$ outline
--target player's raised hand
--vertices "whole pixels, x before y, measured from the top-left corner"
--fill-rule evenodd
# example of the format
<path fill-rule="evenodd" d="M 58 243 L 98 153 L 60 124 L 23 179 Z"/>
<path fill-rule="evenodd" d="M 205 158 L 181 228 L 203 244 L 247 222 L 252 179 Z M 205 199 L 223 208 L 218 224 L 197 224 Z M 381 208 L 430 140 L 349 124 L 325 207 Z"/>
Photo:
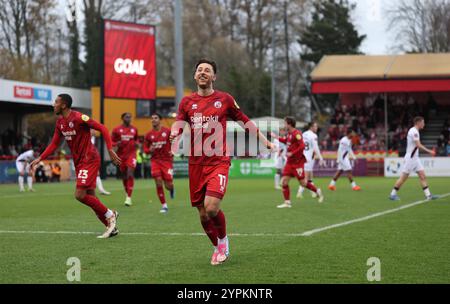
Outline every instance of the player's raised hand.
<path fill-rule="evenodd" d="M 30 173 L 34 171 L 35 167 L 41 162 L 41 158 L 39 156 L 38 158 L 34 160 L 30 163 L 30 167 L 29 171 Z"/>
<path fill-rule="evenodd" d="M 110 149 L 111 150 L 108 150 L 110 157 L 112 161 L 115 165 L 120 166 L 122 161 L 121 160 L 119 156 L 118 156 L 114 150 Z"/>

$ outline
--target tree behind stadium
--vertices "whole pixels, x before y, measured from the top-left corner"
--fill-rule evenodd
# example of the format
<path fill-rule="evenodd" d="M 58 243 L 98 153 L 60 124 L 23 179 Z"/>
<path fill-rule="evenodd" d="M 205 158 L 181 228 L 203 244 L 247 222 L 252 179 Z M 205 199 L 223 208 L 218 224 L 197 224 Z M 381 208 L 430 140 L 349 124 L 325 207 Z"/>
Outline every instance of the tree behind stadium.
<path fill-rule="evenodd" d="M 298 41 L 303 47 L 301 59 L 309 63 L 310 70 L 326 55 L 355 54 L 361 54 L 360 49 L 361 44 L 367 35 L 359 35 L 353 23 L 350 15 L 356 4 L 351 4 L 346 0 L 321 0 L 314 3 L 314 8 L 312 13 L 311 22 L 300 34 Z M 324 105 L 328 104 L 333 107 L 337 99 L 336 95 L 325 95 L 319 97 L 319 101 Z"/>

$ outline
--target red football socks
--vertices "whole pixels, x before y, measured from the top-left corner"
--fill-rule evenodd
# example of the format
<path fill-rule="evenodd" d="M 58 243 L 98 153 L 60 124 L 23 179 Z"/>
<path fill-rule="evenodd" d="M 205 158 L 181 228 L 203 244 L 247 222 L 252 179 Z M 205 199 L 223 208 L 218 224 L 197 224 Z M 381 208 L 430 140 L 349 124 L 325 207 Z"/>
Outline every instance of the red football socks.
<path fill-rule="evenodd" d="M 128 195 L 128 179 L 126 178 L 127 179 L 122 179 L 122 181 L 124 188 L 125 191 Z"/>
<path fill-rule="evenodd" d="M 224 214 L 221 209 L 219 211 L 216 216 L 211 218 L 217 230 L 218 236 L 221 240 L 222 239 L 226 236 L 226 222 Z"/>
<path fill-rule="evenodd" d="M 306 188 L 314 192 L 317 192 L 317 188 L 315 186 L 312 182 L 308 182 L 306 186 Z"/>
<path fill-rule="evenodd" d="M 127 178 L 122 180 L 125 191 L 126 192 L 128 197 L 131 197 L 133 191 L 134 185 L 134 177 L 129 177 Z"/>
<path fill-rule="evenodd" d="M 93 209 L 100 221 L 106 226 L 108 225 L 105 215 L 107 213 L 108 209 L 105 205 L 102 204 L 98 198 L 92 195 L 85 195 L 84 199 L 81 202 Z"/>
<path fill-rule="evenodd" d="M 285 185 L 287 186 L 283 186 L 282 189 L 283 194 L 284 198 L 286 201 L 290 200 L 290 191 L 289 186 Z"/>
<path fill-rule="evenodd" d="M 161 203 L 161 204 L 165 204 L 166 203 L 164 191 L 162 184 L 161 186 L 157 186 L 157 192 L 159 199 Z"/>
<path fill-rule="evenodd" d="M 218 245 L 218 241 L 217 236 L 218 238 L 218 233 L 216 228 L 212 220 L 210 219 L 206 221 L 201 221 L 201 223 L 205 232 L 211 241 L 214 246 L 216 246 Z"/>
<path fill-rule="evenodd" d="M 134 177 L 132 176 L 127 179 L 128 180 L 127 187 L 128 185 L 127 189 L 127 193 L 128 197 L 131 197 L 133 191 L 134 185 Z"/>

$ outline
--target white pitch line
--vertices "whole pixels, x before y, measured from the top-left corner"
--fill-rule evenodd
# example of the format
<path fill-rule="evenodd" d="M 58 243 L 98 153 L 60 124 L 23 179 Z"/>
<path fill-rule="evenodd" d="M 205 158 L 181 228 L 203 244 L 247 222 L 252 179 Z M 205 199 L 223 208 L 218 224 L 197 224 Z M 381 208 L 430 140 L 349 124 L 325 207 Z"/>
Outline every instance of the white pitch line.
<path fill-rule="evenodd" d="M 400 207 L 376 213 L 363 217 L 344 222 L 335 224 L 328 226 L 307 231 L 300 234 L 297 235 L 299 236 L 310 236 L 312 235 L 323 231 L 332 229 L 348 225 L 359 222 L 365 221 L 373 218 L 378 217 L 412 207 L 429 202 L 429 200 L 423 200 L 415 202 L 409 204 L 400 206 Z M 446 194 L 441 195 L 440 194 L 439 199 L 446 197 L 450 195 L 450 193 L 446 193 Z"/>
<path fill-rule="evenodd" d="M 73 196 L 74 194 L 73 195 L 74 189 L 73 191 L 50 193 L 39 192 L 25 193 L 21 193 L 1 196 L 1 198 L 27 198 L 45 196 Z M 134 187 L 134 190 L 153 190 L 154 186 L 150 186 L 148 187 Z M 111 192 L 123 191 L 123 187 L 121 188 L 113 188 L 106 189 Z M 102 197 L 99 192 L 97 191 L 96 190 L 96 195 Z"/>
<path fill-rule="evenodd" d="M 348 221 L 327 226 L 311 230 L 301 233 L 278 233 L 280 234 L 272 233 L 229 233 L 228 236 L 245 237 L 306 237 L 324 231 L 344 226 L 378 217 L 422 204 L 430 201 L 427 200 L 422 200 L 401 206 L 397 208 L 391 209 Z M 0 230 L 0 234 L 45 234 L 62 235 L 66 234 L 75 235 L 93 235 L 100 234 L 100 232 L 67 231 L 28 231 Z M 204 236 L 204 233 L 191 233 L 169 232 L 121 232 L 120 235 L 141 236 Z M 439 196 L 439 199 L 450 196 L 450 192 Z"/>
<path fill-rule="evenodd" d="M 75 235 L 79 234 L 82 235 L 94 235 L 102 233 L 100 232 L 64 231 L 18 231 L 4 230 L 0 230 L 0 234 L 45 234 L 62 235 L 66 234 Z M 205 233 L 189 233 L 167 232 L 156 232 L 152 233 L 146 232 L 124 232 L 119 235 L 125 235 L 148 236 L 205 236 Z M 234 236 L 241 237 L 239 236 L 248 237 L 267 237 L 286 236 L 288 237 L 299 236 L 294 234 L 271 234 L 257 233 L 253 234 L 247 233 L 229 233 L 228 236 Z"/>

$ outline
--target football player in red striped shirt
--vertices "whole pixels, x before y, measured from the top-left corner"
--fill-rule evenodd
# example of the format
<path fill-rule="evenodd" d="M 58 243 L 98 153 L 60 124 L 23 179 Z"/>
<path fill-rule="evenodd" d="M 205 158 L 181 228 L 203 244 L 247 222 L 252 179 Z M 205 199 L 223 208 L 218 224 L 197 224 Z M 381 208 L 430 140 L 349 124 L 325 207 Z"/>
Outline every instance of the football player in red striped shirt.
<path fill-rule="evenodd" d="M 241 110 L 232 95 L 214 89 L 213 84 L 216 79 L 217 67 L 215 62 L 203 58 L 196 64 L 194 76 L 197 86 L 197 92 L 183 98 L 179 106 L 176 122 L 172 126 L 171 141 L 178 137 L 182 132 L 186 122 L 189 126 L 191 139 L 189 163 L 189 181 L 191 205 L 198 209 L 201 223 L 205 232 L 214 246 L 214 250 L 211 260 L 211 265 L 217 265 L 226 261 L 229 255 L 229 245 L 226 230 L 226 223 L 225 216 L 220 207 L 227 188 L 230 163 L 230 153 L 227 149 L 226 140 L 226 127 L 227 119 L 238 121 L 246 125 L 246 131 L 250 132 L 253 136 L 257 136 L 266 147 L 273 149 L 274 145 L 269 141 L 265 137 Z"/>
<path fill-rule="evenodd" d="M 151 115 L 152 121 L 152 125 L 153 129 L 146 134 L 144 140 L 144 152 L 147 154 L 151 154 L 151 170 L 152 176 L 155 180 L 158 196 L 162 206 L 160 213 L 167 213 L 168 209 L 163 188 L 163 184 L 170 193 L 171 200 L 174 198 L 173 171 L 173 155 L 171 151 L 171 145 L 169 138 L 171 130 L 165 127 L 161 126 L 161 114 L 155 113 Z"/>
<path fill-rule="evenodd" d="M 93 209 L 99 219 L 106 227 L 106 232 L 97 238 L 108 238 L 117 235 L 119 231 L 116 226 L 118 213 L 102 204 L 95 194 L 96 182 L 97 175 L 100 168 L 100 156 L 97 150 L 93 145 L 91 141 L 91 128 L 100 131 L 105 140 L 110 157 L 114 164 L 121 165 L 121 160 L 113 150 L 110 136 L 106 127 L 87 116 L 71 109 L 72 103 L 72 99 L 70 95 L 66 94 L 59 94 L 53 105 L 55 114 L 60 116 L 56 122 L 56 126 L 51 144 L 45 150 L 40 156 L 31 163 L 31 171 L 40 162 L 45 159 L 57 149 L 63 138 L 65 139 L 71 151 L 76 171 L 76 187 L 75 198 Z"/>
<path fill-rule="evenodd" d="M 304 187 L 317 194 L 319 203 L 323 202 L 324 198 L 320 189 L 317 189 L 311 182 L 306 180 L 304 168 L 306 161 L 304 154 L 305 144 L 302 136 L 302 132 L 296 129 L 296 120 L 292 117 L 285 117 L 285 123 L 287 132 L 288 132 L 286 137 L 279 137 L 278 140 L 287 145 L 287 162 L 282 173 L 282 187 L 283 195 L 285 200 L 283 204 L 276 206 L 279 208 L 291 208 L 289 182 L 290 178 L 295 177 L 300 183 Z"/>
<path fill-rule="evenodd" d="M 136 166 L 136 156 L 138 140 L 138 129 L 131 125 L 131 113 L 123 113 L 121 116 L 122 124 L 113 129 L 112 134 L 112 138 L 113 146 L 117 147 L 117 155 L 121 158 L 122 162 L 120 170 L 124 187 L 126 194 L 125 206 L 131 206 L 132 202 L 131 198 L 134 185 L 134 173 Z"/>

